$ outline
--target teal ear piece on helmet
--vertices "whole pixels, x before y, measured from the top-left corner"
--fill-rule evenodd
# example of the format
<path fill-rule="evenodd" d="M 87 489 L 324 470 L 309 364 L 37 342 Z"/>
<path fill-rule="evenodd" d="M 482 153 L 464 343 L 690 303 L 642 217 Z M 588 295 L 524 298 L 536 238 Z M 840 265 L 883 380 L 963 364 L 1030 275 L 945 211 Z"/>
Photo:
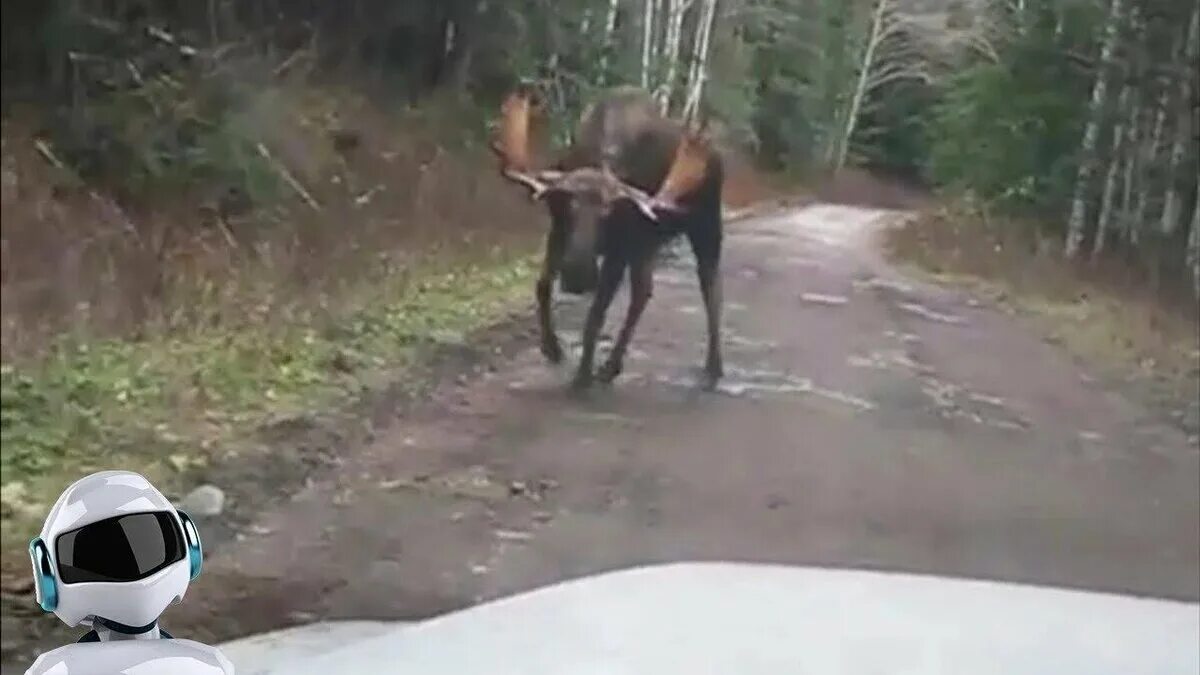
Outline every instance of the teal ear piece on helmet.
<path fill-rule="evenodd" d="M 203 556 L 202 555 L 202 548 L 199 535 L 194 523 L 186 513 L 178 509 L 178 514 L 180 518 L 186 542 L 190 568 L 190 578 L 193 580 L 197 578 L 201 572 Z"/>
<path fill-rule="evenodd" d="M 52 612 L 56 609 L 58 600 L 56 580 L 48 549 L 40 537 L 36 537 L 30 542 L 29 549 L 33 570 L 35 586 L 36 600 L 43 611 Z"/>

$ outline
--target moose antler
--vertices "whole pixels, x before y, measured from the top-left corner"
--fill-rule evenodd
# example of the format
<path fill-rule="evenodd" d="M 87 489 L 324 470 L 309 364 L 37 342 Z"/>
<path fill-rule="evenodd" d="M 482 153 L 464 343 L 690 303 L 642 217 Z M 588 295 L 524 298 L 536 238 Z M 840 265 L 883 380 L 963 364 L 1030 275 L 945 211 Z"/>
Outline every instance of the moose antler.
<path fill-rule="evenodd" d="M 582 167 L 570 172 L 532 169 L 530 156 L 529 131 L 532 108 L 532 92 L 529 86 L 522 86 L 509 95 L 502 105 L 497 137 L 490 147 L 500 159 L 500 170 L 503 177 L 529 188 L 532 200 L 540 200 L 553 189 L 578 190 L 581 185 L 602 183 L 618 196 L 630 200 L 650 220 L 659 221 L 659 211 L 681 211 L 680 200 L 700 186 L 706 175 L 710 153 L 709 145 L 698 132 L 686 130 L 680 139 L 668 172 L 658 192 L 652 196 L 644 191 L 621 180 L 607 163 L 597 167 Z"/>
<path fill-rule="evenodd" d="M 684 132 L 678 145 L 668 173 L 654 199 L 658 207 L 675 208 L 681 198 L 698 188 L 705 178 L 710 152 L 707 141 L 698 133 L 689 130 Z"/>
<path fill-rule="evenodd" d="M 662 184 L 656 194 L 652 196 L 641 190 L 620 181 L 613 176 L 621 194 L 632 201 L 646 216 L 655 221 L 659 220 L 658 211 L 681 211 L 680 200 L 700 186 L 706 176 L 710 150 L 706 141 L 698 132 L 685 131 L 678 144 L 668 172 Z M 606 168 L 606 175 L 612 175 Z"/>
<path fill-rule="evenodd" d="M 531 166 L 529 144 L 529 127 L 531 108 L 531 93 L 528 88 L 523 87 L 510 94 L 501 106 L 501 115 L 497 140 L 492 143 L 491 148 L 498 156 L 501 164 L 500 168 L 503 176 L 530 189 L 532 198 L 539 199 L 562 174 L 554 171 L 542 171 L 531 174 Z"/>

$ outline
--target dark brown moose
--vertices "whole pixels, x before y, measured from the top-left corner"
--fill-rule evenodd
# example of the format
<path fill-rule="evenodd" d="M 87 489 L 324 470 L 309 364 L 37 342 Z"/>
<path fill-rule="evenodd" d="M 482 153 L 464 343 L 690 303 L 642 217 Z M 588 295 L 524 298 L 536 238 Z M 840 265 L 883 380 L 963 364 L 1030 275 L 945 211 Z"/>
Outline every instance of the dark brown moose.
<path fill-rule="evenodd" d="M 654 263 L 660 246 L 680 234 L 686 236 L 696 257 L 699 283 L 707 315 L 707 352 L 703 384 L 710 389 L 723 375 L 720 341 L 721 285 L 719 270 L 723 232 L 721 208 L 723 169 L 720 157 L 705 140 L 679 122 L 664 118 L 647 92 L 631 87 L 609 88 L 581 117 L 573 143 L 552 166 L 540 169 L 531 166 L 529 141 L 533 90 L 524 85 L 509 95 L 503 105 L 493 149 L 500 158 L 501 175 L 528 188 L 533 199 L 546 203 L 551 219 L 543 265 L 536 289 L 542 354 L 551 362 L 560 363 L 564 355 L 554 327 L 550 301 L 554 280 L 561 276 L 561 290 L 573 294 L 595 293 L 584 325 L 582 354 L 572 386 L 579 389 L 592 384 L 595 344 L 609 307 L 627 269 L 632 290 L 627 315 L 606 362 L 594 376 L 607 383 L 620 374 L 630 339 L 652 293 Z"/>

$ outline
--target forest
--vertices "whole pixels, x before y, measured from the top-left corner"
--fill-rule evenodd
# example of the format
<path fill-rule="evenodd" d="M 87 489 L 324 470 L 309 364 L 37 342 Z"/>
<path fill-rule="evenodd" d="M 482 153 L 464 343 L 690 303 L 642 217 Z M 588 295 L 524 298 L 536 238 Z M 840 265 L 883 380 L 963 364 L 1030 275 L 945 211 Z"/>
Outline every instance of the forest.
<path fill-rule="evenodd" d="M 550 101 L 549 118 L 562 134 L 598 86 L 630 82 L 651 90 L 672 115 L 710 120 L 721 137 L 772 170 L 832 172 L 848 164 L 872 167 L 973 196 L 991 208 L 1024 215 L 1071 260 L 1117 255 L 1145 270 L 1152 284 L 1200 286 L 1197 249 L 1197 3 L 1187 0 L 1158 2 L 1065 0 L 565 0 L 317 3 L 274 0 L 167 2 L 6 2 L 4 9 L 4 105 L 6 118 L 17 104 L 36 104 L 41 132 L 62 163 L 89 183 L 118 182 L 119 200 L 137 203 L 205 181 L 222 182 L 260 206 L 267 186 L 253 137 L 238 125 L 266 78 L 297 77 L 352 84 L 381 102 L 408 107 L 457 104 L 475 116 L 454 132 L 479 138 L 484 120 L 504 91 L 521 78 L 539 81 Z"/>

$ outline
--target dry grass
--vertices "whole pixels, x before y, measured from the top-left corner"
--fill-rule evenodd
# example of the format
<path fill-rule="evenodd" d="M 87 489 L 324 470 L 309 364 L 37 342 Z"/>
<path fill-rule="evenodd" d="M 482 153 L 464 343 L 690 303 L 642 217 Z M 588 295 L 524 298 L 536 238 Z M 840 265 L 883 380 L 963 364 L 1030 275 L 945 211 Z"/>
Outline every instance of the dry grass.
<path fill-rule="evenodd" d="M 1003 306 L 1031 319 L 1047 338 L 1064 346 L 1109 379 L 1123 384 L 1193 435 L 1200 431 L 1200 406 L 1195 393 L 1200 390 L 1200 310 L 1194 301 L 1165 297 L 1150 290 L 1134 271 L 1117 261 L 1072 266 L 1063 263 L 1056 241 L 1040 240 L 1026 223 L 988 217 L 969 205 L 929 207 L 904 226 L 891 232 L 887 244 L 892 255 L 940 281 L 969 286 Z"/>
<path fill-rule="evenodd" d="M 270 314 L 287 305 L 316 300 L 371 274 L 403 274 L 412 257 L 423 258 L 432 250 L 478 251 L 529 239 L 541 226 L 535 212 L 490 173 L 482 155 L 451 153 L 435 142 L 418 113 L 399 119 L 344 91 L 279 89 L 263 93 L 262 104 L 247 112 L 245 123 L 260 134 L 280 178 L 283 199 L 251 207 L 215 186 L 198 186 L 191 195 L 168 195 L 158 203 L 123 209 L 106 195 L 80 186 L 69 173 L 51 166 L 35 149 L 34 139 L 18 127 L 6 125 L 4 135 L 2 324 L 0 328 L 6 362 L 41 350 L 51 336 L 80 331 L 102 336 L 139 334 L 149 329 L 174 330 L 187 325 L 235 324 L 254 314 Z M 319 208 L 314 208 L 284 178 L 286 174 Z"/>
<path fill-rule="evenodd" d="M 117 465 L 143 471 L 166 489 L 180 489 L 189 472 L 227 453 L 265 420 L 307 409 L 335 409 L 383 377 L 396 381 L 428 345 L 455 339 L 528 303 L 544 216 L 494 173 L 494 163 L 465 138 L 446 138 L 446 111 L 382 111 L 350 91 L 281 86 L 265 91 L 238 123 L 267 150 L 261 164 L 278 177 L 277 199 L 247 204 L 225 186 L 197 182 L 185 192 L 156 195 L 121 207 L 109 194 L 82 184 L 54 150 L 10 118 L 3 127 L 0 286 L 0 337 L 3 341 L 3 577 L 28 564 L 22 545 L 44 514 L 44 499 L 86 471 Z"/>

